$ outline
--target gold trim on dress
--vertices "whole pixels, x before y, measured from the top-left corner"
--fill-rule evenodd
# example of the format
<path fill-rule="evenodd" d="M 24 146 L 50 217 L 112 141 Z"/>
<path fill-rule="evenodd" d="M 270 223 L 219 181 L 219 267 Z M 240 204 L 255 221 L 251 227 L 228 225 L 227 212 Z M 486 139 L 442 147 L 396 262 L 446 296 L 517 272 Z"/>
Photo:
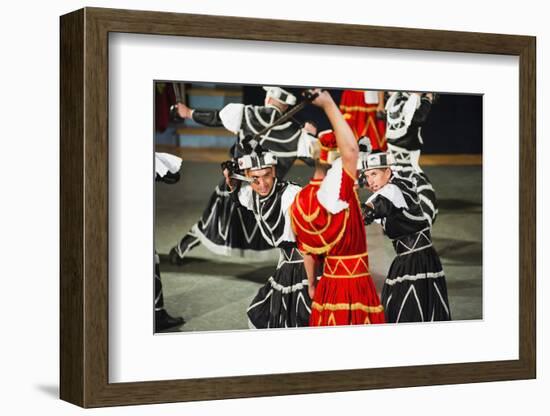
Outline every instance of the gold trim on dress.
<path fill-rule="evenodd" d="M 339 255 L 335 256 L 331 255 L 327 256 L 326 259 L 347 259 L 358 258 L 368 256 L 368 251 L 365 251 L 364 253 L 349 255 Z"/>
<path fill-rule="evenodd" d="M 324 245 L 319 247 L 310 246 L 297 238 L 298 244 L 302 246 L 302 248 L 306 250 L 305 253 L 308 254 L 322 254 L 326 253 L 332 249 L 334 245 L 335 245 L 340 241 L 344 234 L 346 227 L 349 212 L 346 209 L 342 228 L 340 233 L 334 241 L 330 243 L 326 243 L 322 237 L 321 238 Z M 291 212 L 291 225 L 294 226 L 294 222 L 297 222 L 294 218 L 293 214 Z M 293 227 L 296 237 L 298 234 Z"/>
<path fill-rule="evenodd" d="M 328 220 L 326 226 L 321 230 L 317 230 L 311 221 L 308 221 L 304 218 L 305 221 L 308 222 L 315 231 L 306 230 L 295 215 L 293 210 L 290 211 L 291 221 L 291 227 L 295 235 L 298 236 L 299 234 L 297 231 L 296 226 L 308 234 L 315 235 L 319 237 L 323 245 L 319 247 L 313 247 L 301 241 L 297 238 L 298 242 L 308 253 L 319 254 L 327 253 L 330 249 L 340 241 L 344 234 L 349 216 L 349 208 L 344 209 L 344 218 L 342 222 L 341 230 L 334 241 L 327 243 L 321 234 L 327 230 L 330 225 L 333 216 L 327 210 Z M 300 204 L 299 197 L 302 191 L 296 195 L 294 202 L 301 216 L 303 217 L 307 217 Z M 312 198 L 314 192 L 310 192 L 310 198 Z"/>
<path fill-rule="evenodd" d="M 347 310 L 361 310 L 368 313 L 379 313 L 384 311 L 384 307 L 381 305 L 375 306 L 371 306 L 365 305 L 359 302 L 354 303 L 350 305 L 349 303 L 340 303 L 336 304 L 326 303 L 322 305 L 314 301 L 312 304 L 312 308 L 316 309 L 319 312 L 323 312 L 325 309 L 330 311 Z"/>
<path fill-rule="evenodd" d="M 339 267 L 343 267 L 351 275 L 355 274 L 355 272 L 358 268 L 360 264 L 363 264 L 364 268 L 368 273 L 369 269 L 367 262 L 368 262 L 368 252 L 367 251 L 358 254 L 348 255 L 327 255 L 324 262 L 324 270 L 328 270 L 332 275 Z M 355 259 L 353 270 L 350 271 L 349 267 L 349 263 Z"/>
<path fill-rule="evenodd" d="M 318 216 L 320 212 L 320 207 L 316 207 L 318 208 L 311 214 L 305 214 L 298 200 L 296 200 L 296 204 L 300 213 L 302 217 L 305 221 L 310 223 L 315 220 Z M 328 222 L 330 223 L 331 216 L 329 213 L 329 220 Z"/>
<path fill-rule="evenodd" d="M 323 273 L 323 279 L 324 277 L 331 278 L 355 278 L 371 276 L 369 272 L 364 272 L 366 273 L 356 274 L 352 274 L 354 273 L 348 274 L 337 275 L 331 274 Z"/>
<path fill-rule="evenodd" d="M 346 227 L 349 216 L 349 208 L 348 208 L 343 212 L 345 212 L 344 221 L 343 219 L 342 227 L 339 234 L 336 238 L 330 245 L 330 246 L 327 250 L 327 252 L 335 246 L 342 238 L 346 230 Z"/>
<path fill-rule="evenodd" d="M 333 246 L 328 244 L 320 247 L 313 247 L 306 244 L 302 242 L 300 242 L 300 243 L 305 250 L 305 254 L 319 254 L 317 255 L 323 254 L 329 251 L 332 247 Z"/>
<path fill-rule="evenodd" d="M 294 203 L 297 207 L 301 215 L 304 219 L 305 221 L 310 222 L 316 219 L 318 216 L 320 212 L 320 207 L 317 207 L 317 208 L 313 214 L 305 214 L 305 213 L 302 208 L 299 200 L 299 196 L 301 192 L 300 192 L 295 196 L 294 201 Z M 311 206 L 311 196 L 313 193 L 312 189 L 309 193 L 310 199 L 310 208 Z"/>
<path fill-rule="evenodd" d="M 375 123 L 374 119 L 369 117 L 366 122 L 362 134 L 359 136 L 367 136 L 369 126 L 371 126 L 374 131 L 376 136 L 375 138 L 380 148 L 382 148 L 385 143 L 385 134 L 381 136 Z M 369 137 L 370 139 L 370 134 Z"/>
<path fill-rule="evenodd" d="M 360 199 L 356 190 L 354 190 L 354 192 L 358 205 L 358 206 L 361 211 L 361 203 Z M 362 218 L 362 215 L 361 216 Z"/>
<path fill-rule="evenodd" d="M 331 261 L 326 261 L 329 259 L 325 259 L 324 265 L 323 276 L 332 277 L 359 277 L 363 275 L 370 275 L 368 266 L 363 257 L 355 259 L 353 270 L 350 270 L 346 261 L 342 259 L 338 259 L 335 263 Z M 334 274 L 334 271 L 338 270 L 339 266 L 345 269 L 348 275 L 338 275 Z M 356 271 L 361 263 L 364 267 L 365 271 L 356 275 Z M 330 273 L 325 273 L 327 271 Z"/>
<path fill-rule="evenodd" d="M 351 112 L 355 111 L 362 112 L 376 112 L 376 107 L 368 107 L 356 106 L 352 106 L 340 105 L 339 107 L 342 112 Z"/>
<path fill-rule="evenodd" d="M 355 182 L 356 178 L 357 180 L 356 174 L 354 175 L 351 173 L 342 165 L 342 169 L 344 173 L 345 172 L 350 178 L 351 179 Z"/>
<path fill-rule="evenodd" d="M 296 221 L 298 226 L 305 232 L 308 234 L 313 235 L 320 236 L 318 237 L 322 240 L 323 244 L 327 244 L 321 234 L 325 232 L 329 227 L 331 223 L 332 219 L 332 215 L 329 214 L 327 223 L 326 224 L 324 228 L 320 230 L 317 230 L 313 225 L 311 221 L 308 221 L 304 218 L 305 221 L 310 224 L 314 231 L 304 228 L 304 226 L 298 221 Z M 298 206 L 299 208 L 299 203 Z"/>

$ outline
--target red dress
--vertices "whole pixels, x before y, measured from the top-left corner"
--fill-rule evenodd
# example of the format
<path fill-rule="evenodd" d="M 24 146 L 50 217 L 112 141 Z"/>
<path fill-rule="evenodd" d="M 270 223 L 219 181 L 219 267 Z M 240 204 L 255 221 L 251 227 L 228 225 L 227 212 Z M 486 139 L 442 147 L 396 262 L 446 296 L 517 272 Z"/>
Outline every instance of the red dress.
<path fill-rule="evenodd" d="M 359 202 L 354 186 L 355 179 L 343 169 L 340 158 L 333 165 L 323 180 L 313 180 L 298 193 L 291 207 L 291 221 L 299 249 L 304 253 L 316 255 L 323 263 L 323 275 L 317 285 L 312 305 L 310 320 L 310 326 L 384 323 L 384 312 L 369 272 L 366 234 Z"/>
<path fill-rule="evenodd" d="M 376 117 L 376 110 L 379 103 L 367 103 L 365 97 L 365 91 L 361 90 L 344 90 L 341 99 L 339 107 L 345 118 L 355 135 L 357 139 L 365 136 L 369 137 L 374 150 L 387 151 L 386 137 L 385 135 L 386 125 L 385 121 Z"/>

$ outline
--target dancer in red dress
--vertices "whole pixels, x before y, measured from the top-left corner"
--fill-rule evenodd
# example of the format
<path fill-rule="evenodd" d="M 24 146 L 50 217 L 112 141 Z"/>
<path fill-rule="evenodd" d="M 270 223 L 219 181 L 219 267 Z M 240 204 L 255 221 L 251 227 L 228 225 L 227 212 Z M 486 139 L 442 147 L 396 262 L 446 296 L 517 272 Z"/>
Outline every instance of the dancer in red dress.
<path fill-rule="evenodd" d="M 320 134 L 318 147 L 311 152 L 315 162 L 315 171 L 313 179 L 298 193 L 291 208 L 292 225 L 300 252 L 313 256 L 306 256 L 304 261 L 310 284 L 310 295 L 313 299 L 310 326 L 384 323 L 384 313 L 372 279 L 369 273 L 366 234 L 359 202 L 355 188 L 355 184 L 359 153 L 358 144 L 349 126 L 328 92 L 319 92 L 319 97 L 312 102 L 324 110 L 334 130 Z M 322 266 L 322 278 L 315 284 L 316 271 Z"/>
<path fill-rule="evenodd" d="M 384 117 L 382 117 L 385 111 L 384 91 L 357 90 L 344 90 L 340 102 L 340 109 L 358 141 L 362 137 L 369 137 L 373 150 L 378 150 L 385 151 L 387 147 L 386 142 L 386 122 Z"/>

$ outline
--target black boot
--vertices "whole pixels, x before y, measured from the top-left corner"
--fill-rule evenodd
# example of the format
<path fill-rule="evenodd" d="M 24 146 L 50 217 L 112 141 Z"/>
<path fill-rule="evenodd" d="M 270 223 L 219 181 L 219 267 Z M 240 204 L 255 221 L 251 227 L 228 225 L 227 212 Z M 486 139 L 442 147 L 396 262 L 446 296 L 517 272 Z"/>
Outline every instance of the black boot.
<path fill-rule="evenodd" d="M 185 320 L 181 317 L 173 317 L 167 313 L 166 309 L 162 309 L 155 312 L 155 332 L 162 331 L 173 327 L 180 326 L 185 324 Z"/>
<path fill-rule="evenodd" d="M 162 283 L 160 273 L 159 257 L 155 251 L 155 272 L 154 276 L 155 288 L 155 297 L 154 301 L 155 317 L 155 333 L 172 327 L 184 325 L 185 321 L 182 317 L 173 317 L 168 314 L 164 307 L 164 301 Z"/>
<path fill-rule="evenodd" d="M 171 264 L 177 265 L 181 265 L 185 263 L 185 257 L 188 252 L 195 247 L 200 244 L 200 240 L 191 232 L 189 232 L 182 238 L 178 245 L 174 246 L 169 253 L 169 260 Z"/>

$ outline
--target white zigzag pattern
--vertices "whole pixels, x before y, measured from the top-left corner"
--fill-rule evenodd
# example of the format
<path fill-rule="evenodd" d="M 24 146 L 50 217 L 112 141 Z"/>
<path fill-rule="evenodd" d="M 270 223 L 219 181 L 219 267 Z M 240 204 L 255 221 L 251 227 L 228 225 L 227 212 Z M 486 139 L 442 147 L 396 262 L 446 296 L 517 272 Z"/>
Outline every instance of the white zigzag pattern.
<path fill-rule="evenodd" d="M 386 279 L 385 284 L 392 286 L 397 283 L 401 283 L 404 281 L 414 281 L 429 278 L 434 279 L 444 277 L 444 271 L 442 270 L 438 272 L 433 272 L 421 273 L 414 275 L 406 275 L 402 276 L 392 279 Z"/>
<path fill-rule="evenodd" d="M 304 289 L 304 287 L 308 286 L 308 281 L 309 280 L 305 279 L 298 283 L 296 283 L 290 286 L 284 286 L 276 282 L 275 281 L 273 277 L 271 276 L 268 280 L 268 281 L 273 289 L 278 291 L 284 294 L 286 294 L 298 291 Z"/>
<path fill-rule="evenodd" d="M 408 298 L 412 292 L 414 296 L 419 310 L 422 322 L 424 321 L 424 318 L 420 302 L 417 294 L 415 289 L 413 285 L 411 285 L 404 298 L 401 304 L 399 312 L 396 321 L 397 324 L 399 322 L 402 311 Z"/>

